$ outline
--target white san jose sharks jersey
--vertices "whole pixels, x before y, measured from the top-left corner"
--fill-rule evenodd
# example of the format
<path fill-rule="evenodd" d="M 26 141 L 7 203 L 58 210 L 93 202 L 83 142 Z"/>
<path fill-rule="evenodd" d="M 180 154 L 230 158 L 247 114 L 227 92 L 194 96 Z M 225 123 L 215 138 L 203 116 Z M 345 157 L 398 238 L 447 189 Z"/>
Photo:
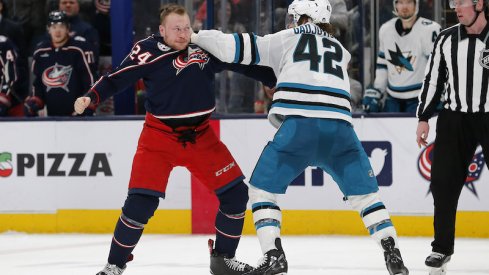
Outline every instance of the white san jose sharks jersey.
<path fill-rule="evenodd" d="M 379 89 L 382 93 L 386 92 L 394 98 L 405 99 L 415 98 L 419 95 L 424 77 L 424 73 L 430 54 L 433 49 L 433 44 L 441 29 L 440 25 L 435 22 L 421 17 L 417 19 L 411 30 L 407 32 L 403 30 L 401 20 L 396 17 L 383 24 L 379 31 L 379 51 L 377 59 L 376 74 L 374 85 L 375 88 Z"/>
<path fill-rule="evenodd" d="M 192 34 L 192 42 L 197 44 L 224 62 L 261 65 L 271 67 L 277 77 L 277 85 L 269 115 L 270 122 L 277 128 L 285 116 L 294 115 L 309 117 L 328 118 L 345 120 L 351 123 L 351 102 L 349 78 L 347 72 L 347 65 L 351 58 L 350 53 L 343 47 L 339 41 L 314 24 L 310 23 L 261 37 L 253 34 L 225 34 L 215 30 L 201 31 L 197 34 Z"/>

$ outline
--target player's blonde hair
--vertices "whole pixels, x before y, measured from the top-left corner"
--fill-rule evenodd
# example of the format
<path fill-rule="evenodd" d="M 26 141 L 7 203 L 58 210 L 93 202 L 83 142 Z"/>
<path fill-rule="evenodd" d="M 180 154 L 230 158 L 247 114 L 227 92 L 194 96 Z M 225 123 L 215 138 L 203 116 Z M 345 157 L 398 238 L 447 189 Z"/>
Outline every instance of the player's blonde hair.
<path fill-rule="evenodd" d="M 177 4 L 171 3 L 170 4 L 166 4 L 161 7 L 160 10 L 160 24 L 163 25 L 165 20 L 167 16 L 173 13 L 180 15 L 184 15 L 187 14 L 186 8 L 182 6 Z"/>

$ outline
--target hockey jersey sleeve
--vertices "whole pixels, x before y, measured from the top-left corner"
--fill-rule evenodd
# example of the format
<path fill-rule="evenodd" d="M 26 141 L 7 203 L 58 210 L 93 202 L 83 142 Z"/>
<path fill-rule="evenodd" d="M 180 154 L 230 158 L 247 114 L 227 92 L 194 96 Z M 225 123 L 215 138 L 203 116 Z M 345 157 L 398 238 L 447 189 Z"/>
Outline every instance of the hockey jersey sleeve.
<path fill-rule="evenodd" d="M 155 65 L 160 59 L 177 52 L 174 50 L 159 54 L 155 54 L 150 50 L 140 41 L 134 45 L 131 51 L 114 71 L 103 76 L 97 80 L 93 86 L 86 95 L 91 98 L 93 104 L 97 104 L 132 85 L 139 79 L 148 73 L 152 71 Z"/>
<path fill-rule="evenodd" d="M 375 74 L 374 87 L 379 90 L 383 93 L 385 93 L 388 81 L 388 71 L 387 62 L 385 54 L 385 47 L 383 38 L 386 34 L 385 33 L 385 25 L 382 25 L 379 31 L 379 49 L 377 57 Z"/>
<path fill-rule="evenodd" d="M 249 65 L 259 65 L 271 67 L 277 75 L 279 69 L 279 64 L 284 52 L 283 43 L 276 43 L 282 39 L 277 40 L 274 36 L 281 36 L 284 31 L 277 33 L 264 36 L 257 36 L 253 33 L 231 34 L 226 34 L 216 30 L 202 30 L 197 34 L 192 34 L 192 41 L 219 59 L 225 62 Z"/>
<path fill-rule="evenodd" d="M 440 34 L 435 41 L 434 47 L 428 62 L 425 72 L 425 77 L 419 98 L 419 103 L 417 111 L 417 116 L 420 121 L 427 121 L 432 117 L 441 98 L 441 96 L 445 89 L 445 84 L 448 80 L 447 65 L 442 48 L 443 43 L 447 38 L 447 36 Z"/>

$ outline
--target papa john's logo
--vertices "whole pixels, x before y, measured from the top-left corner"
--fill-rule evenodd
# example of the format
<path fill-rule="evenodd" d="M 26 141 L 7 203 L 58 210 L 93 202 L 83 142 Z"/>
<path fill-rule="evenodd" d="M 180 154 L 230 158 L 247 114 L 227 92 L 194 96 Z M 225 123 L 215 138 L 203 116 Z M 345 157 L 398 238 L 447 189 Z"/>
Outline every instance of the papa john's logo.
<path fill-rule="evenodd" d="M 468 173 L 467 177 L 465 181 L 465 186 L 474 196 L 478 197 L 476 188 L 474 184 L 480 177 L 483 168 L 485 164 L 485 159 L 483 153 L 479 152 L 474 155 L 468 168 Z M 420 173 L 427 181 L 431 181 L 431 168 L 433 156 L 434 143 L 431 143 L 422 151 L 418 159 L 418 168 Z"/>
<path fill-rule="evenodd" d="M 173 60 L 173 65 L 177 70 L 176 75 L 177 75 L 185 68 L 190 65 L 195 63 L 199 65 L 202 71 L 204 67 L 208 62 L 209 62 L 210 58 L 208 54 L 201 49 L 199 48 L 194 48 L 190 46 L 188 47 L 188 51 L 189 52 L 180 54 L 177 58 Z"/>
<path fill-rule="evenodd" d="M 12 154 L 7 152 L 3 152 L 1 153 L 0 154 L 0 177 L 6 177 L 10 176 L 13 172 L 12 159 Z"/>

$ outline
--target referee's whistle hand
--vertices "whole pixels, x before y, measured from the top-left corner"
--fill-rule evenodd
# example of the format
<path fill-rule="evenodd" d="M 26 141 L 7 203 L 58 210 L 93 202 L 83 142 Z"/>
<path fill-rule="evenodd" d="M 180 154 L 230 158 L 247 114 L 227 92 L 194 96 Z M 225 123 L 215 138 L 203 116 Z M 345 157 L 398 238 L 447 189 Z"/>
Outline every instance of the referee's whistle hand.
<path fill-rule="evenodd" d="M 427 139 L 429 132 L 429 126 L 428 122 L 424 121 L 420 121 L 418 124 L 417 130 L 416 133 L 416 141 L 418 145 L 419 148 L 421 148 L 421 146 L 427 146 Z"/>

